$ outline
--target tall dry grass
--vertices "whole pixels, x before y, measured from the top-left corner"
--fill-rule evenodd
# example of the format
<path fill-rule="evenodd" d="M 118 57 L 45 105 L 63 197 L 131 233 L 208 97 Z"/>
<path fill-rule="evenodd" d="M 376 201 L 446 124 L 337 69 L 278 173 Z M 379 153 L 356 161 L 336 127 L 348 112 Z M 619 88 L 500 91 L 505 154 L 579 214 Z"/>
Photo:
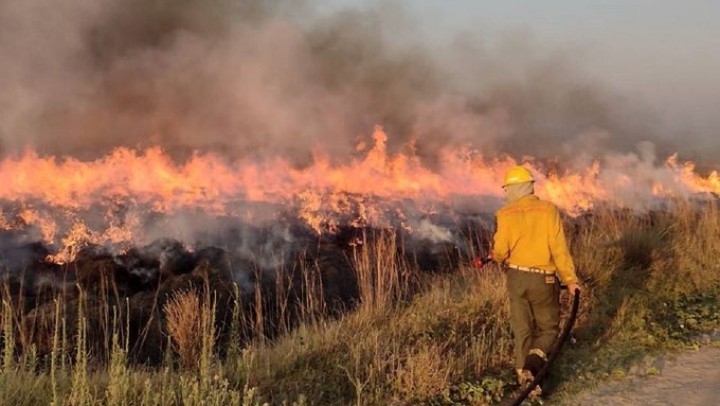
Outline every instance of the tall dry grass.
<path fill-rule="evenodd" d="M 236 294 L 225 358 L 219 358 L 214 305 L 209 292 L 186 291 L 175 295 L 164 308 L 168 334 L 182 368 L 138 369 L 128 366 L 128 326 L 109 304 L 111 325 L 97 333 L 89 323 L 80 299 L 77 321 L 66 325 L 61 295 L 55 303 L 52 345 L 48 363 L 34 356 L 31 348 L 14 339 L 33 336 L 17 311 L 7 299 L 2 308 L 3 350 L 0 397 L 9 404 L 139 404 L 156 405 L 181 404 L 330 404 L 337 405 L 421 404 L 488 404 L 498 397 L 511 379 L 512 349 L 504 275 L 497 267 L 480 270 L 462 265 L 453 273 L 417 277 L 418 270 L 405 260 L 398 238 L 391 230 L 365 237 L 351 254 L 359 289 L 359 309 L 336 318 L 327 318 L 320 263 L 297 268 L 298 275 L 290 277 L 286 269 L 277 273 L 271 307 L 260 285 L 249 296 L 249 306 Z M 578 270 L 586 287 L 576 335 L 580 343 L 560 359 L 557 372 L 570 386 L 559 385 L 559 393 L 578 389 L 570 384 L 578 377 L 616 367 L 647 350 L 668 344 L 675 333 L 669 313 L 674 305 L 685 306 L 682 298 L 714 291 L 720 282 L 720 211 L 717 203 L 675 202 L 672 209 L 647 213 L 603 209 L 576 219 L 567 219 L 566 229 Z M 87 334 L 110 334 L 108 366 L 89 362 L 94 355 L 86 343 Z M 270 320 L 278 316 L 283 324 L 273 327 L 283 335 L 272 338 L 268 330 Z M 302 289 L 291 292 L 287 285 L 301 280 Z M 290 325 L 289 318 L 298 316 L 302 322 Z"/>
<path fill-rule="evenodd" d="M 191 290 L 187 291 L 176 292 L 165 305 L 163 309 L 166 319 L 167 328 L 173 347 L 179 358 L 184 368 L 189 369 L 198 368 L 203 341 L 202 340 L 202 316 L 200 299 L 196 292 Z"/>
<path fill-rule="evenodd" d="M 395 230 L 382 230 L 371 234 L 363 233 L 363 237 L 359 244 L 353 248 L 353 266 L 357 280 L 361 309 L 365 311 L 382 311 L 388 308 L 408 293 L 412 274 L 409 264 L 403 258 L 399 249 L 397 237 Z"/>
<path fill-rule="evenodd" d="M 206 377 L 213 361 L 217 336 L 215 324 L 215 301 L 211 297 L 210 287 L 206 285 L 203 299 L 195 290 L 190 289 L 173 293 L 172 297 L 166 302 L 163 308 L 168 334 L 174 350 L 177 354 L 183 368 L 187 370 L 198 370 L 201 376 Z"/>

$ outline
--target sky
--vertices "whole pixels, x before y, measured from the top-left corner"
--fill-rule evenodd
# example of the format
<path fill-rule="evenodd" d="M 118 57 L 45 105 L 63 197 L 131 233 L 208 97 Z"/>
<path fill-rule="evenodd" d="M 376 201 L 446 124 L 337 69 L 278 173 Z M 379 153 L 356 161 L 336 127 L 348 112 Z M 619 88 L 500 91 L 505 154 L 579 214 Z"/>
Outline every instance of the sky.
<path fill-rule="evenodd" d="M 715 111 L 720 103 L 720 10 L 720 0 L 605 0 L 515 0 L 493 1 L 461 0 L 399 0 L 400 4 L 411 10 L 428 41 L 448 41 L 459 32 L 469 32 L 488 42 L 500 36 L 520 33 L 529 37 L 541 48 L 571 53 L 587 75 L 601 81 L 624 97 L 637 100 L 664 117 L 673 125 L 701 133 L 703 137 L 713 139 L 720 136 L 720 115 Z M 369 0 L 323 0 L 328 9 L 371 4 Z"/>

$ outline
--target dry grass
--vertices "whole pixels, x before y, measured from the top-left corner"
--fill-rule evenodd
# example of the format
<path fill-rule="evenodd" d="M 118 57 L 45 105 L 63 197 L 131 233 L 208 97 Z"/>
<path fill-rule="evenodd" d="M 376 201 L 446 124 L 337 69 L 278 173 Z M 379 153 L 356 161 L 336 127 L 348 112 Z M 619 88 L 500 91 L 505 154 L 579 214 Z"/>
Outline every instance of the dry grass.
<path fill-rule="evenodd" d="M 453 273 L 417 279 L 416 270 L 404 261 L 395 233 L 387 231 L 366 238 L 356 248 L 352 259 L 359 285 L 360 309 L 336 319 L 326 319 L 319 265 L 303 268 L 299 280 L 304 282 L 300 297 L 292 298 L 284 286 L 275 285 L 276 310 L 283 323 L 290 313 L 287 301 L 298 300 L 303 323 L 298 326 L 285 325 L 286 334 L 272 340 L 264 339 L 267 319 L 275 316 L 265 312 L 263 292 L 259 288 L 251 296 L 252 305 L 247 315 L 235 308 L 232 324 L 233 336 L 261 338 L 242 347 L 236 343 L 223 361 L 216 357 L 215 310 L 208 292 L 183 291 L 175 294 L 162 310 L 167 320 L 167 330 L 183 369 L 140 370 L 127 368 L 126 345 L 119 342 L 124 325 L 106 329 L 114 336 L 108 369 L 88 367 L 82 308 L 70 330 L 77 330 L 75 337 L 67 337 L 60 313 L 61 303 L 56 304 L 51 367 L 47 371 L 25 350 L 18 354 L 8 347 L 13 342 L 23 325 L 7 302 L 2 312 L 4 336 L 3 372 L 0 376 L 0 398 L 12 404 L 146 404 L 150 405 L 193 404 L 305 404 L 304 394 L 312 404 L 354 405 L 401 404 L 487 404 L 509 383 L 512 357 L 504 276 L 498 269 L 461 267 Z M 687 334 L 675 337 L 674 317 L 690 312 L 682 299 L 719 291 L 720 280 L 720 211 L 716 202 L 700 207 L 679 201 L 672 210 L 645 214 L 607 210 L 568 222 L 566 230 L 586 290 L 576 333 L 581 343 L 561 357 L 557 371 L 563 383 L 558 388 L 559 394 L 572 392 L 588 383 L 577 378 L 613 369 L 646 351 L 670 347 L 689 338 Z M 73 366 L 61 356 L 71 348 L 75 348 Z M 671 312 L 678 305 L 681 313 Z"/>
<path fill-rule="evenodd" d="M 401 257 L 398 249 L 396 232 L 392 230 L 383 230 L 371 236 L 364 234 L 361 243 L 353 249 L 353 264 L 357 279 L 360 296 L 361 310 L 370 312 L 386 310 L 407 293 L 412 272 L 405 261 Z"/>
<path fill-rule="evenodd" d="M 200 298 L 196 292 L 192 291 L 175 292 L 172 297 L 165 305 L 163 309 L 166 319 L 168 333 L 172 341 L 173 347 L 179 358 L 183 367 L 187 369 L 192 369 L 199 368 L 199 362 L 203 344 L 202 329 L 202 311 Z"/>
<path fill-rule="evenodd" d="M 271 388 L 274 393 L 314 393 L 313 401 L 322 404 L 358 404 L 364 405 L 415 402 L 430 398 L 442 392 L 455 383 L 479 378 L 510 361 L 510 338 L 506 324 L 507 306 L 502 275 L 491 271 L 485 272 L 466 270 L 461 274 L 437 277 L 424 293 L 417 295 L 410 302 L 391 305 L 383 310 L 359 311 L 334 322 L 304 326 L 271 345 L 252 347 L 253 365 L 243 367 L 234 378 L 260 388 Z M 286 397 L 272 397 L 273 403 L 280 403 Z"/>

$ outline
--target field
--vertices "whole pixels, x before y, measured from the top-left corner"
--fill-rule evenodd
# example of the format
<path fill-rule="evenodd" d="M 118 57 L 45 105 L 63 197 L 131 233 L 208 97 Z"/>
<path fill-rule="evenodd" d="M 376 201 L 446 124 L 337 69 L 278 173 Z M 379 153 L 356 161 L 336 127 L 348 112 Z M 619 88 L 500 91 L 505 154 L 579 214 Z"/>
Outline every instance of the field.
<path fill-rule="evenodd" d="M 60 295 L 53 302 L 52 322 L 46 330 L 48 349 L 36 346 L 37 325 L 30 325 L 6 286 L 2 310 L 2 371 L 0 375 L 0 403 L 10 405 L 228 405 L 416 405 L 480 405 L 496 403 L 512 386 L 511 345 L 503 272 L 496 267 L 473 269 L 468 258 L 450 272 L 422 273 L 399 253 L 403 248 L 390 230 L 358 246 L 351 258 L 358 283 L 359 304 L 343 312 L 331 312 L 322 297 L 315 269 L 304 269 L 302 294 L 284 295 L 279 287 L 272 310 L 266 307 L 260 290 L 255 295 L 256 306 L 236 306 L 238 295 L 213 293 L 207 282 L 174 294 L 158 311 L 166 319 L 159 365 L 144 365 L 131 361 L 129 306 L 105 304 L 101 326 L 89 315 L 84 292 L 79 293 L 80 300 L 66 303 Z M 581 310 L 574 333 L 577 342 L 563 351 L 550 382 L 550 401 L 561 400 L 601 380 L 619 378 L 642 363 L 646 355 L 696 345 L 702 333 L 720 325 L 720 204 L 677 201 L 669 209 L 643 213 L 600 209 L 577 218 L 566 218 L 566 231 L 584 289 Z M 270 335 L 265 320 L 292 310 L 294 323 L 279 323 Z M 102 345 L 93 344 L 102 333 Z"/>

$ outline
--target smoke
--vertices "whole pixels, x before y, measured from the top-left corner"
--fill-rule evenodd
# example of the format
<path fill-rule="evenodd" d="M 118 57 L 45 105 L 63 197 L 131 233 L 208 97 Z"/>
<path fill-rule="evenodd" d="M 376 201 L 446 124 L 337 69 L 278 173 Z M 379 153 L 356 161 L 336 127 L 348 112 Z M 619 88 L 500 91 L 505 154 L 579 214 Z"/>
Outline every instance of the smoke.
<path fill-rule="evenodd" d="M 633 151 L 640 141 L 652 141 L 661 155 L 677 149 L 651 112 L 633 104 L 586 76 L 571 54 L 537 45 L 530 36 L 518 35 L 490 40 L 460 33 L 454 42 L 441 49 L 423 41 L 412 15 L 394 2 L 321 14 L 310 1 L 91 0 L 68 2 L 32 0 L 21 2 L 0 1 L 0 113 L 0 139 L 7 154 L 32 146 L 42 152 L 91 158 L 118 146 L 142 147 L 159 144 L 178 156 L 200 149 L 220 149 L 235 157 L 282 156 L 302 166 L 319 147 L 339 161 L 351 154 L 359 140 L 366 140 L 374 124 L 383 124 L 390 135 L 390 148 L 398 148 L 413 140 L 417 154 L 432 166 L 441 147 L 471 144 L 488 156 L 506 153 L 518 158 L 528 155 L 541 159 L 570 158 L 579 166 L 604 154 Z"/>

